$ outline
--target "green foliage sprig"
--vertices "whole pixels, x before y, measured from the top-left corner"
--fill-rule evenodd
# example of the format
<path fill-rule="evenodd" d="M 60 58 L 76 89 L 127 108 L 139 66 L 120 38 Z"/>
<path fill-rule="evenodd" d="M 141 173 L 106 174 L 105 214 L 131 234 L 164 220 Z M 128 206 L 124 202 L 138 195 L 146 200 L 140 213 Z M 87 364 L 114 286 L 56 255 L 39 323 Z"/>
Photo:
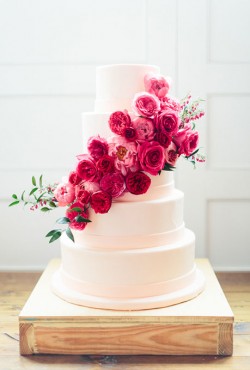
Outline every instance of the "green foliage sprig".
<path fill-rule="evenodd" d="M 43 185 L 43 174 L 37 180 L 34 175 L 31 182 L 33 186 L 29 192 L 23 191 L 19 198 L 16 194 L 12 194 L 13 202 L 9 204 L 9 208 L 16 205 L 21 204 L 25 206 L 29 205 L 31 211 L 33 211 L 38 209 L 42 212 L 48 212 L 53 210 L 58 207 L 58 203 L 54 195 L 54 190 L 58 184 L 56 183 L 52 185 Z M 49 243 L 53 242 L 60 238 L 65 231 L 67 235 L 74 243 L 74 237 L 70 228 L 70 224 L 71 220 L 67 217 L 61 217 L 55 223 L 68 226 L 64 229 L 57 228 L 52 230 L 45 236 L 50 238 Z M 77 212 L 76 217 L 72 220 L 78 223 L 88 223 L 92 221 L 81 216 L 82 209 L 78 207 L 74 207 L 69 209 L 68 208 L 68 212 Z"/>
<path fill-rule="evenodd" d="M 66 229 L 55 229 L 50 231 L 46 236 L 46 237 L 50 237 L 49 243 L 51 243 L 60 238 L 63 233 L 66 232 L 66 234 L 74 243 L 74 237 L 69 225 L 71 221 L 68 217 L 62 217 L 55 221 L 59 224 L 63 224 L 68 225 Z M 92 221 L 81 216 L 82 209 L 77 207 L 75 207 L 68 210 L 69 211 L 76 212 L 78 213 L 74 220 L 75 221 L 79 223 L 88 223 Z"/>
<path fill-rule="evenodd" d="M 43 212 L 48 212 L 58 207 L 58 203 L 54 196 L 54 191 L 57 185 L 56 183 L 52 185 L 43 185 L 43 175 L 41 175 L 38 180 L 32 175 L 32 183 L 33 187 L 27 194 L 25 189 L 19 198 L 16 194 L 12 194 L 13 202 L 9 204 L 9 207 L 20 204 L 22 204 L 25 206 L 30 205 L 30 210 L 34 210 L 39 209 Z"/>

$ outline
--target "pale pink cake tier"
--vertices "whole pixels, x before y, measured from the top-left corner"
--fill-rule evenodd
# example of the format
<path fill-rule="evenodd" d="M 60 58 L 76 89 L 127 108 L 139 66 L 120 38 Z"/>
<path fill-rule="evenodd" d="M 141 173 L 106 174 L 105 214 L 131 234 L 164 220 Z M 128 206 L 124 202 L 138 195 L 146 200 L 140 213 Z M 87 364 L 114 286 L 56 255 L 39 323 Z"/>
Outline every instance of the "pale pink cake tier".
<path fill-rule="evenodd" d="M 204 279 L 202 273 L 197 270 L 194 262 L 195 254 L 195 237 L 192 231 L 186 229 L 183 220 L 183 193 L 174 187 L 173 172 L 162 171 L 161 175 L 151 176 L 151 185 L 147 193 L 137 196 L 127 193 L 115 201 L 107 214 L 96 214 L 90 209 L 90 217 L 92 221 L 83 232 L 72 230 L 75 240 L 75 244 L 65 235 L 61 239 L 62 259 L 61 267 L 54 276 L 52 283 L 54 292 L 62 298 L 72 303 L 99 308 L 121 310 L 136 310 L 162 307 L 182 302 L 192 298 L 199 294 L 204 289 Z M 141 65 L 119 65 L 100 67 L 97 71 L 97 96 L 94 113 L 83 113 L 83 148 L 86 153 L 88 137 L 99 135 L 108 139 L 111 134 L 108 124 L 108 120 L 112 111 L 126 109 L 131 112 L 131 101 L 134 94 L 144 90 L 143 78 L 146 72 L 160 73 L 158 67 Z"/>
<path fill-rule="evenodd" d="M 109 309 L 128 310 L 134 310 L 147 309 L 175 304 L 190 299 L 200 293 L 204 286 L 204 280 L 194 263 L 194 235 L 191 231 L 186 229 L 181 239 L 173 244 L 157 247 L 133 249 L 120 249 L 115 250 L 106 248 L 92 249 L 74 244 L 65 236 L 62 241 L 62 259 L 64 263 L 54 276 L 53 283 L 54 290 L 59 296 L 72 303 L 94 307 Z"/>

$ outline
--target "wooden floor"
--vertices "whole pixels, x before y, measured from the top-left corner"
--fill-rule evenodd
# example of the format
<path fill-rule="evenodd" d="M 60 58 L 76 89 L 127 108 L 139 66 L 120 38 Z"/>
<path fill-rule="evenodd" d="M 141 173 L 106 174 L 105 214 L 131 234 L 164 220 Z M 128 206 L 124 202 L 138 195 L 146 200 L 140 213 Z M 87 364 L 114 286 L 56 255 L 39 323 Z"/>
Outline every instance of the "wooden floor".
<path fill-rule="evenodd" d="M 169 369 L 173 370 L 194 369 L 215 370 L 219 368 L 221 370 L 250 370 L 250 273 L 217 273 L 217 276 L 234 313 L 235 317 L 234 334 L 234 353 L 232 357 L 205 356 L 85 356 L 38 355 L 25 357 L 19 355 L 18 328 L 18 315 L 25 302 L 40 276 L 40 273 L 22 273 L 2 272 L 0 275 L 0 370 L 37 369 L 48 370 L 46 369 L 95 370 L 99 369 L 140 370 L 158 370 Z"/>

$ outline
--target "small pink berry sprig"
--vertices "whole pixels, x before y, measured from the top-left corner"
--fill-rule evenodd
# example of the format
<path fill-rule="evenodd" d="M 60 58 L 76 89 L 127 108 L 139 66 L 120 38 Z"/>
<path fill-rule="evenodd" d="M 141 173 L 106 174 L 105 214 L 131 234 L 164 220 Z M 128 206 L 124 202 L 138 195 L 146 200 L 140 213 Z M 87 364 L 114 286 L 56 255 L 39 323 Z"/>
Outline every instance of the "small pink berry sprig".
<path fill-rule="evenodd" d="M 206 156 L 203 154 L 199 153 L 200 148 L 198 149 L 193 153 L 190 156 L 186 157 L 185 158 L 190 162 L 193 164 L 194 169 L 196 169 L 196 162 L 203 163 L 206 161 Z"/>
<path fill-rule="evenodd" d="M 58 203 L 54 195 L 54 191 L 58 183 L 51 185 L 43 185 L 43 176 L 41 175 L 38 180 L 32 175 L 32 183 L 33 187 L 28 193 L 28 195 L 25 194 L 26 190 L 23 191 L 20 197 L 15 194 L 12 195 L 13 201 L 9 206 L 10 207 L 15 205 L 22 204 L 25 206 L 29 205 L 31 212 L 38 209 L 43 212 L 48 212 L 58 207 Z"/>
<path fill-rule="evenodd" d="M 204 109 L 200 108 L 200 103 L 204 101 L 203 99 L 199 99 L 192 101 L 192 97 L 189 93 L 186 97 L 181 100 L 180 105 L 181 109 L 181 113 L 180 117 L 182 122 L 182 129 L 185 125 L 190 123 L 192 125 L 192 129 L 195 129 L 195 121 L 203 117 L 205 113 L 204 114 Z"/>

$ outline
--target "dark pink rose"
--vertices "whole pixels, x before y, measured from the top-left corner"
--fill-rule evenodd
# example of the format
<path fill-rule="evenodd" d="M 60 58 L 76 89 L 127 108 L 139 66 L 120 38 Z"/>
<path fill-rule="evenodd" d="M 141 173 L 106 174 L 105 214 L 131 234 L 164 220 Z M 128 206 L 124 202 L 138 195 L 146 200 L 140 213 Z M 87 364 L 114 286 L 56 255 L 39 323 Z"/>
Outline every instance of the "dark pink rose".
<path fill-rule="evenodd" d="M 98 191 L 94 193 L 93 192 L 90 203 L 91 205 L 91 206 L 95 212 L 95 213 L 99 213 L 103 214 L 108 212 L 111 206 L 112 202 L 112 198 L 110 194 L 106 192 L 102 191 Z"/>
<path fill-rule="evenodd" d="M 126 127 L 129 127 L 131 123 L 131 119 L 127 111 L 121 112 L 123 111 L 117 111 L 113 113 L 112 113 L 109 119 L 109 125 L 112 132 L 118 135 L 119 135 L 123 136 L 125 131 Z"/>
<path fill-rule="evenodd" d="M 87 147 L 88 151 L 92 158 L 96 161 L 102 157 L 103 155 L 108 154 L 108 145 L 107 141 L 99 136 L 95 136 L 97 137 L 93 137 L 89 138 L 87 145 Z"/>
<path fill-rule="evenodd" d="M 170 78 L 165 78 L 164 76 L 152 74 L 153 73 L 149 73 L 145 75 L 144 79 L 144 83 L 146 91 L 152 94 L 154 94 L 159 98 L 166 97 L 164 96 L 168 93 L 170 86 Z"/>
<path fill-rule="evenodd" d="M 63 207 L 69 204 L 74 201 L 75 197 L 75 189 L 73 185 L 72 186 L 69 182 L 67 183 L 60 183 L 56 188 L 54 191 L 54 195 L 57 201 L 59 206 Z"/>
<path fill-rule="evenodd" d="M 180 118 L 178 116 L 177 112 L 171 109 L 169 109 L 159 113 L 155 118 L 155 122 L 157 130 L 166 134 L 167 135 L 174 135 L 178 130 L 179 126 L 181 122 Z"/>
<path fill-rule="evenodd" d="M 134 98 L 132 104 L 133 111 L 138 115 L 143 117 L 150 118 L 154 117 L 156 114 L 160 109 L 160 102 L 158 98 L 154 95 L 146 92 L 141 92 L 143 93 L 137 93 Z"/>
<path fill-rule="evenodd" d="M 95 163 L 91 158 L 89 155 L 85 154 L 77 157 L 80 159 L 77 165 L 76 172 L 79 177 L 83 180 L 88 181 L 93 181 L 95 180 L 97 175 L 97 171 Z"/>
<path fill-rule="evenodd" d="M 126 175 L 129 170 L 133 172 L 137 171 L 139 167 L 137 153 L 137 147 L 136 143 L 132 142 L 129 142 L 124 138 L 120 136 L 115 136 L 110 139 L 109 144 L 109 155 L 113 157 L 114 158 L 115 168 L 122 173 L 123 176 L 127 176 Z"/>
<path fill-rule="evenodd" d="M 88 211 L 84 209 L 83 205 L 79 202 L 75 202 L 67 209 L 66 213 L 66 217 L 70 219 L 69 227 L 72 229 L 81 230 L 85 229 L 86 225 L 87 227 L 87 222 L 77 222 L 78 216 L 84 217 L 82 218 L 88 219 L 89 215 L 88 216 Z M 72 211 L 73 208 L 78 208 L 82 210 L 80 211 Z"/>
<path fill-rule="evenodd" d="M 100 182 L 100 189 L 108 193 L 113 197 L 111 198 L 116 198 L 120 196 L 124 191 L 126 187 L 124 178 L 120 172 L 116 172 L 116 173 L 107 174 L 103 176 Z"/>
<path fill-rule="evenodd" d="M 179 157 L 179 154 L 178 154 L 176 145 L 172 142 L 170 146 L 166 149 L 165 154 L 166 158 L 166 162 L 172 166 L 175 166 L 176 162 Z"/>
<path fill-rule="evenodd" d="M 161 99 L 161 110 L 166 110 L 171 109 L 177 112 L 180 112 L 181 110 L 181 106 L 178 100 L 172 97 L 167 96 Z"/>
<path fill-rule="evenodd" d="M 173 138 L 173 142 L 176 144 L 178 152 L 179 155 L 184 154 L 185 156 L 189 156 L 194 152 L 198 145 L 199 139 L 199 135 L 197 131 L 194 131 L 189 128 L 186 128 L 179 130 L 175 136 Z"/>
<path fill-rule="evenodd" d="M 137 137 L 137 133 L 135 129 L 134 128 L 130 126 L 130 127 L 125 128 L 124 135 L 125 138 L 129 141 L 135 141 Z"/>
<path fill-rule="evenodd" d="M 97 170 L 102 174 L 110 173 L 114 171 L 114 158 L 107 154 L 107 155 L 102 156 L 98 161 L 96 165 L 97 165 Z"/>
<path fill-rule="evenodd" d="M 160 145 L 164 147 L 165 148 L 169 148 L 167 147 L 171 144 L 172 140 L 172 137 L 170 135 L 166 135 L 164 132 L 160 131 L 156 133 L 156 138 L 155 136 L 156 141 L 158 141 Z"/>
<path fill-rule="evenodd" d="M 75 171 L 71 171 L 69 175 L 69 176 L 68 180 L 70 184 L 74 186 L 78 185 L 81 181 L 81 179 L 77 174 Z"/>
<path fill-rule="evenodd" d="M 133 173 L 129 173 L 126 178 L 126 186 L 128 191 L 133 194 L 137 195 L 146 193 L 151 183 L 151 180 L 149 176 L 142 172 L 137 172 Z"/>
<path fill-rule="evenodd" d="M 148 142 L 146 141 L 139 146 L 138 155 L 142 170 L 146 171 L 152 175 L 156 175 L 163 169 L 165 162 L 165 151 L 164 149 L 158 142 L 154 141 Z"/>
<path fill-rule="evenodd" d="M 136 131 L 137 140 L 140 141 L 145 141 L 145 140 L 149 141 L 153 140 L 155 131 L 155 128 L 152 120 L 151 119 L 142 117 L 138 117 L 132 121 L 132 125 Z"/>
<path fill-rule="evenodd" d="M 75 192 L 77 200 L 78 201 L 84 205 L 88 204 L 90 200 L 90 193 L 86 190 L 85 189 L 80 187 L 76 187 L 76 192 Z"/>

